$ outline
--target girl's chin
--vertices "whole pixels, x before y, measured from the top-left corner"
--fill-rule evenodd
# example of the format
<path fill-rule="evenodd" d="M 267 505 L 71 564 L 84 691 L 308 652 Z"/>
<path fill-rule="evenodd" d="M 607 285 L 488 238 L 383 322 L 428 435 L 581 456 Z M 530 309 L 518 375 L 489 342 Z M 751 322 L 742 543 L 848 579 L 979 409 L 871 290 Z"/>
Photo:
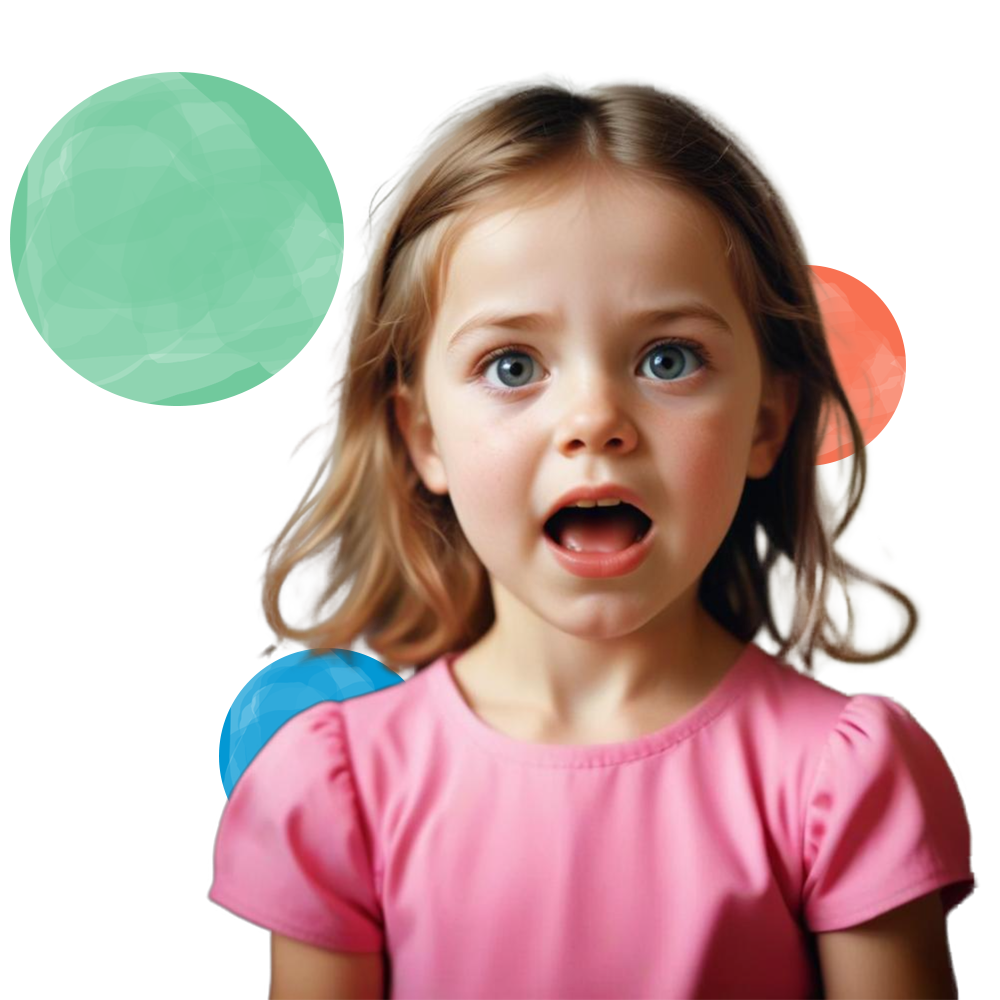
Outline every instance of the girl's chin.
<path fill-rule="evenodd" d="M 567 638 L 597 643 L 628 639 L 640 633 L 669 609 L 668 599 L 663 593 L 641 595 L 608 589 L 591 588 L 541 594 L 535 589 L 518 602 L 533 617 Z M 535 634 L 535 626 L 531 626 L 531 633 Z"/>

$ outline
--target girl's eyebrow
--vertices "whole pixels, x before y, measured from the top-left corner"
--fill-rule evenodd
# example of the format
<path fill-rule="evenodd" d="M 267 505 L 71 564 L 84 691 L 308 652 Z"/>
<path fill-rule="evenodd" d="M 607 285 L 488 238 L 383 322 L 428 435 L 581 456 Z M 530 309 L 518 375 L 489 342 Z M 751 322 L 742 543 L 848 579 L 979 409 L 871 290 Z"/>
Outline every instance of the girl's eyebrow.
<path fill-rule="evenodd" d="M 491 311 L 483 311 L 476 314 L 462 324 L 451 337 L 445 352 L 453 351 L 462 340 L 470 335 L 491 327 L 539 332 L 550 330 L 556 326 L 556 317 L 549 313 L 510 313 Z M 719 312 L 704 303 L 690 302 L 666 308 L 651 308 L 632 312 L 622 319 L 622 326 L 632 326 L 670 323 L 685 318 L 696 318 L 706 321 L 721 331 L 732 336 L 732 329 Z"/>

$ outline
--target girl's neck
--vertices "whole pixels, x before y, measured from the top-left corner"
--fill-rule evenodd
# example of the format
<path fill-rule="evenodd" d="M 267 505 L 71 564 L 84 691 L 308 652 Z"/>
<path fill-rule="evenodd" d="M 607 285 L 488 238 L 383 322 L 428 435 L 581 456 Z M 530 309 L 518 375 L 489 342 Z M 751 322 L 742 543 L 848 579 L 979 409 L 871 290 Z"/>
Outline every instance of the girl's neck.
<path fill-rule="evenodd" d="M 452 667 L 456 682 L 472 709 L 491 725 L 517 738 L 545 742 L 604 742 L 594 734 L 611 733 L 608 742 L 659 729 L 687 713 L 713 689 L 739 657 L 746 645 L 723 628 L 697 604 L 685 629 L 676 618 L 660 633 L 650 632 L 630 643 L 581 643 L 576 637 L 546 654 L 542 644 L 505 641 L 506 633 L 496 624 L 482 639 L 454 660 Z"/>

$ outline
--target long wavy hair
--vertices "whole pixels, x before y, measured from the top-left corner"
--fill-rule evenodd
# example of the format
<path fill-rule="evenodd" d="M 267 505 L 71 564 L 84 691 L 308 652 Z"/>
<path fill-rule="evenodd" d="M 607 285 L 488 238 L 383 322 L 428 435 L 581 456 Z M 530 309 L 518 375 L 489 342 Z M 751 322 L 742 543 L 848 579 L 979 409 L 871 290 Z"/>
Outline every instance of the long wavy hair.
<path fill-rule="evenodd" d="M 263 587 L 264 615 L 279 640 L 294 639 L 313 649 L 350 648 L 359 635 L 387 668 L 424 667 L 444 652 L 471 646 L 492 626 L 495 616 L 487 572 L 460 528 L 449 498 L 427 491 L 413 466 L 394 416 L 393 395 L 405 385 L 422 406 L 420 362 L 453 250 L 474 212 L 497 195 L 509 195 L 527 178 L 548 176 L 568 163 L 598 165 L 679 188 L 706 201 L 722 224 L 732 276 L 757 338 L 766 371 L 794 373 L 799 387 L 797 409 L 780 456 L 766 478 L 747 480 L 732 525 L 701 577 L 698 596 L 705 609 L 734 636 L 748 643 L 765 625 L 785 660 L 793 649 L 810 672 L 816 647 L 837 660 L 869 663 L 888 658 L 905 646 L 917 625 L 917 611 L 903 592 L 847 563 L 833 547 L 860 504 L 867 471 L 863 435 L 832 362 L 801 239 L 780 197 L 733 134 L 689 101 L 645 85 L 610 85 L 582 93 L 547 82 L 506 88 L 476 99 L 440 126 L 402 183 L 378 231 L 369 264 L 350 302 L 351 336 L 345 374 L 334 384 L 340 391 L 337 429 L 331 449 L 302 500 L 270 549 Z M 876 653 L 862 653 L 853 646 L 854 619 L 847 587 L 850 578 L 873 584 L 901 602 L 909 621 L 900 639 Z M 836 526 L 826 524 L 829 508 L 821 493 L 815 464 L 827 417 L 843 415 L 854 445 L 846 511 Z M 279 592 L 293 568 L 307 558 L 325 561 L 326 587 L 313 608 L 314 626 L 293 629 L 279 612 Z M 787 636 L 776 625 L 768 584 L 774 565 L 783 554 L 794 566 L 794 608 Z M 848 611 L 847 634 L 839 634 L 827 609 L 832 578 L 842 586 Z M 321 610 L 340 595 L 332 614 Z"/>

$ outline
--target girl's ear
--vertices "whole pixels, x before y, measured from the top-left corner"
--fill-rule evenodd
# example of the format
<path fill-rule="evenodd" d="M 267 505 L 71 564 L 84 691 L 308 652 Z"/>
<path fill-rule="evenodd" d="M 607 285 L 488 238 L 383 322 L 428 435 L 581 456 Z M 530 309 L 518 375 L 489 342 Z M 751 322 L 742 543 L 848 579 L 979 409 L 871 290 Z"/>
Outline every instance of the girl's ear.
<path fill-rule="evenodd" d="M 446 473 L 439 453 L 435 436 L 428 415 L 423 407 L 417 407 L 410 388 L 404 387 L 393 392 L 393 402 L 395 419 L 406 444 L 412 462 L 426 488 L 436 494 L 443 495 L 448 493 Z"/>
<path fill-rule="evenodd" d="M 765 373 L 761 402 L 747 466 L 747 478 L 761 479 L 769 474 L 780 455 L 797 409 L 799 389 L 798 379 L 790 373 Z"/>

